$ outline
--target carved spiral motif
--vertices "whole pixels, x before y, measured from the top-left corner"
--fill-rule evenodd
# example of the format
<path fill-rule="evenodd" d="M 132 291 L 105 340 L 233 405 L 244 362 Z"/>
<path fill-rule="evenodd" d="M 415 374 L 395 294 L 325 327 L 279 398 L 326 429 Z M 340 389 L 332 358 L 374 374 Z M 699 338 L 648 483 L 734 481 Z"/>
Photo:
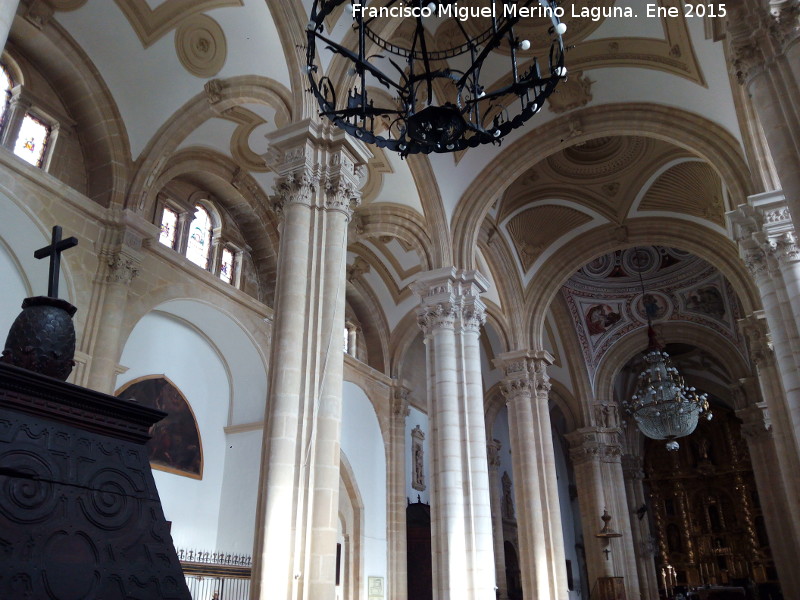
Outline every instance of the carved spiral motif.
<path fill-rule="evenodd" d="M 119 471 L 112 469 L 104 469 L 96 472 L 87 485 L 93 490 L 88 501 L 81 500 L 80 504 L 86 517 L 97 526 L 107 530 L 116 530 L 128 526 L 132 518 L 136 515 L 139 502 L 134 484 L 126 475 Z"/>
<path fill-rule="evenodd" d="M 44 460 L 32 453 L 24 450 L 14 450 L 0 456 L 0 467 L 9 472 L 19 474 L 5 476 L 0 499 L 0 511 L 7 517 L 17 522 L 36 523 L 48 519 L 55 509 L 58 500 L 53 483 L 53 472 Z"/>

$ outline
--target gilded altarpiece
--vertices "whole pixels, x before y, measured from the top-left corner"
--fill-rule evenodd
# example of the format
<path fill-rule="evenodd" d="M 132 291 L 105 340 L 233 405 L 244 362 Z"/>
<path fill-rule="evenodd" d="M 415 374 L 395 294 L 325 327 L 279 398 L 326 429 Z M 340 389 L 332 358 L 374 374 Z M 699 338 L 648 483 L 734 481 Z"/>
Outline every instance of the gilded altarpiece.
<path fill-rule="evenodd" d="M 694 434 L 680 440 L 680 450 L 668 453 L 662 441 L 646 440 L 645 449 L 646 482 L 650 491 L 650 510 L 657 542 L 655 558 L 660 588 L 668 590 L 683 586 L 739 586 L 749 590 L 777 588 L 777 577 L 769 545 L 746 442 L 741 435 L 741 427 L 731 411 L 715 405 L 713 421 L 702 420 Z"/>

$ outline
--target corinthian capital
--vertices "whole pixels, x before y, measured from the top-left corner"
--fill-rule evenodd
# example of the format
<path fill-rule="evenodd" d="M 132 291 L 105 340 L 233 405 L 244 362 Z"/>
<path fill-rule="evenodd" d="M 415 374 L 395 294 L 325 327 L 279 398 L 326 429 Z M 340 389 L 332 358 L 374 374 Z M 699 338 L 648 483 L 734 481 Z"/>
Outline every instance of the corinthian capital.
<path fill-rule="evenodd" d="M 353 212 L 360 204 L 360 194 L 351 182 L 341 177 L 327 179 L 325 189 L 325 207 L 329 210 L 333 210 L 343 212 L 346 216 L 348 220 L 352 217 Z"/>
<path fill-rule="evenodd" d="M 459 327 L 460 331 L 477 333 L 485 321 L 485 307 L 479 295 L 487 289 L 489 283 L 476 271 L 460 271 L 452 267 L 424 273 L 411 285 L 411 289 L 420 299 L 420 307 L 418 311 L 418 322 L 426 334 L 439 327 L 455 328 Z"/>
<path fill-rule="evenodd" d="M 288 204 L 295 204 L 310 205 L 312 200 L 313 195 L 318 185 L 318 179 L 306 170 L 300 170 L 288 174 L 276 180 L 273 189 L 275 193 L 273 200 L 273 206 L 277 213 L 281 213 Z"/>
<path fill-rule="evenodd" d="M 440 303 L 432 306 L 425 306 L 420 309 L 418 313 L 418 324 L 425 334 L 427 335 L 439 328 L 454 329 L 455 323 L 457 316 L 457 307 L 450 303 Z"/>
<path fill-rule="evenodd" d="M 759 248 L 752 248 L 745 251 L 743 258 L 744 263 L 756 281 L 762 276 L 768 273 L 769 267 L 764 251 Z"/>
<path fill-rule="evenodd" d="M 503 370 L 506 376 L 502 386 L 502 390 L 506 398 L 510 401 L 519 397 L 524 394 L 528 397 L 535 393 L 538 399 L 547 399 L 551 386 L 546 370 L 548 365 L 552 364 L 555 359 L 545 350 L 524 350 L 501 354 L 494 361 L 495 367 Z"/>
<path fill-rule="evenodd" d="M 800 260 L 800 248 L 798 245 L 796 235 L 792 232 L 785 232 L 779 236 L 770 240 L 765 247 L 766 252 L 773 256 L 778 260 L 779 264 L 792 263 Z"/>

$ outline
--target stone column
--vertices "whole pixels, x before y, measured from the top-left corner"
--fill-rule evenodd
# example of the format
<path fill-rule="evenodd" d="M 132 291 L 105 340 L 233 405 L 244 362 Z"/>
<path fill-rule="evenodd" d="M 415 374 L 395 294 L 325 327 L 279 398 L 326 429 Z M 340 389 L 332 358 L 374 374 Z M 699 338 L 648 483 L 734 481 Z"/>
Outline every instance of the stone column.
<path fill-rule="evenodd" d="M 499 355 L 494 364 L 505 371 L 503 392 L 507 400 L 514 477 L 520 552 L 520 563 L 523 591 L 526 596 L 544 600 L 568 597 L 565 559 L 552 434 L 549 415 L 548 398 L 550 385 L 545 366 L 552 364 L 552 358 L 546 351 L 518 351 Z"/>
<path fill-rule="evenodd" d="M 800 159 L 800 113 L 797 109 L 797 99 L 800 95 L 800 48 L 799 0 L 771 0 L 768 7 L 760 0 L 735 0 L 728 3 L 727 38 L 731 70 L 753 99 L 753 106 L 763 129 L 783 190 L 787 197 L 791 212 L 796 218 L 800 218 Z"/>
<path fill-rule="evenodd" d="M 570 455 L 574 468 L 583 532 L 590 589 L 594 587 L 598 578 L 611 576 L 624 577 L 627 598 L 641 598 L 636 560 L 621 462 L 621 446 L 619 429 L 615 427 L 586 427 L 566 435 L 571 447 Z M 612 517 L 611 528 L 623 535 L 617 538 L 607 539 L 596 537 L 603 525 L 601 519 L 605 509 Z M 605 548 L 609 550 L 608 557 L 604 552 Z"/>
<path fill-rule="evenodd" d="M 409 400 L 410 390 L 398 384 L 393 391 L 390 421 L 389 456 L 388 467 L 387 521 L 388 565 L 389 581 L 387 598 L 407 600 L 408 575 L 407 570 L 406 483 L 405 459 L 406 455 L 405 422 L 409 412 Z"/>
<path fill-rule="evenodd" d="M 19 0 L 4 0 L 0 5 L 0 51 L 4 48 L 19 4 Z"/>
<path fill-rule="evenodd" d="M 275 208 L 282 217 L 267 408 L 258 499 L 251 598 L 265 600 L 314 600 L 334 597 L 338 512 L 340 435 L 343 371 L 341 338 L 344 321 L 347 225 L 359 197 L 359 188 L 369 154 L 365 146 L 331 126 L 307 120 L 269 134 L 270 149 L 264 159 L 277 174 L 275 186 Z"/>
<path fill-rule="evenodd" d="M 500 452 L 502 445 L 499 440 L 494 439 L 487 444 L 487 451 L 489 471 L 490 498 L 491 502 L 494 546 L 495 568 L 495 576 L 498 600 L 508 600 L 507 579 L 506 575 L 504 535 L 502 507 L 502 484 L 499 469 L 501 463 L 500 458 Z"/>
<path fill-rule="evenodd" d="M 21 86 L 17 85 L 12 91 L 11 97 L 9 101 L 8 112 L 6 116 L 6 123 L 0 138 L 0 144 L 6 148 L 13 152 L 17 141 L 22 123 L 26 113 L 31 108 L 32 104 L 30 100 L 24 97 Z"/>
<path fill-rule="evenodd" d="M 485 319 L 485 307 L 478 295 L 487 289 L 488 283 L 478 272 L 444 268 L 419 275 L 411 290 L 420 297 L 419 323 L 425 335 L 428 384 L 428 412 L 430 427 L 431 471 L 431 515 L 434 600 L 495 600 L 495 579 L 481 366 L 479 350 L 479 330 Z"/>
<path fill-rule="evenodd" d="M 649 521 L 645 512 L 639 513 L 640 507 L 647 507 L 647 499 L 643 484 L 644 474 L 642 456 L 630 455 L 622 455 L 622 465 L 628 504 L 631 509 L 630 515 L 632 538 L 636 555 L 636 560 L 641 594 L 646 598 L 658 598 L 658 581 L 653 558 L 656 550 L 655 541 L 650 531 Z"/>
<path fill-rule="evenodd" d="M 800 555 L 800 538 L 797 534 L 797 523 L 792 515 L 797 509 L 797 498 L 787 486 L 787 482 L 781 468 L 774 468 L 782 462 L 778 453 L 773 432 L 773 425 L 765 402 L 758 402 L 744 409 L 737 410 L 736 414 L 743 422 L 741 432 L 747 443 L 771 548 L 784 596 L 789 599 L 800 595 L 800 572 L 796 567 L 796 557 Z"/>
<path fill-rule="evenodd" d="M 83 385 L 105 393 L 114 394 L 118 365 L 122 349 L 122 329 L 125 316 L 130 285 L 138 274 L 142 259 L 141 251 L 144 239 L 158 239 L 157 227 L 126 211 L 124 217 L 125 223 L 121 226 L 112 226 L 105 230 L 100 252 L 98 268 L 94 281 L 91 301 L 87 313 L 92 319 L 87 323 L 81 350 L 91 356 L 88 372 Z"/>

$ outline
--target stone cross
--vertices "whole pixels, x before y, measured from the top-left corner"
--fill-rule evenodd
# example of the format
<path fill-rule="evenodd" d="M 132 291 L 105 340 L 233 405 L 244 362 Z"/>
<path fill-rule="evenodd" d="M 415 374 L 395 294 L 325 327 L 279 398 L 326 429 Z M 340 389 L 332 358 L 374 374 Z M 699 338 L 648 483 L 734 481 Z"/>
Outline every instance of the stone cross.
<path fill-rule="evenodd" d="M 64 240 L 61 239 L 62 231 L 61 226 L 54 226 L 52 230 L 51 245 L 47 246 L 35 251 L 34 256 L 37 260 L 49 256 L 50 258 L 48 285 L 48 297 L 54 298 L 58 298 L 58 287 L 60 268 L 60 253 L 79 244 L 76 237 L 71 237 Z"/>

